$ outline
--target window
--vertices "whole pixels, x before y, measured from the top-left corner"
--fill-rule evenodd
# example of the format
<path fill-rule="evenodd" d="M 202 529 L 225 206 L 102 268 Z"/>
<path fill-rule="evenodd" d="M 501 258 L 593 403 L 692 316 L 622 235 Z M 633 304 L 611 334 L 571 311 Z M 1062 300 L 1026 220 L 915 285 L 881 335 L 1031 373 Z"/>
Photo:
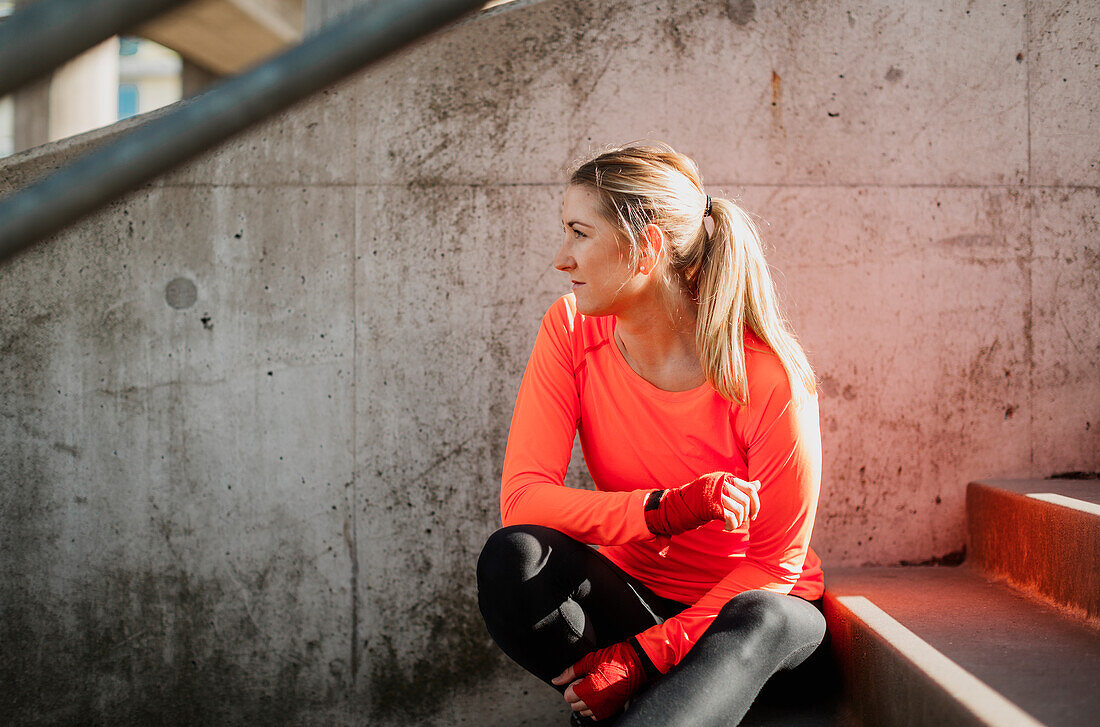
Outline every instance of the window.
<path fill-rule="evenodd" d="M 118 116 L 119 120 L 137 115 L 139 107 L 139 97 L 137 85 L 132 83 L 123 83 L 119 85 L 118 96 Z"/>
<path fill-rule="evenodd" d="M 131 56 L 137 53 L 141 38 L 123 36 L 120 37 L 119 56 Z"/>

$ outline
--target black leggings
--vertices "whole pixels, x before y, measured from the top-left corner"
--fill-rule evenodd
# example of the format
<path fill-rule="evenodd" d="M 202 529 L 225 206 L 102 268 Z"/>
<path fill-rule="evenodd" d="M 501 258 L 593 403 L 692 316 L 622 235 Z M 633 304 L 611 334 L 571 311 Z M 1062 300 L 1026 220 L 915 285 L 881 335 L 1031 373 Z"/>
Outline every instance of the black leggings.
<path fill-rule="evenodd" d="M 490 635 L 510 658 L 546 683 L 589 652 L 625 640 L 679 613 L 687 605 L 658 596 L 591 548 L 558 531 L 543 526 L 521 525 L 500 529 L 489 538 L 479 558 L 477 573 L 480 608 Z M 665 675 L 650 683 L 614 722 L 616 727 L 738 725 L 765 683 L 778 671 L 794 669 L 822 644 L 826 625 L 819 608 L 801 598 L 762 591 L 747 591 L 729 601 L 685 658 Z"/>

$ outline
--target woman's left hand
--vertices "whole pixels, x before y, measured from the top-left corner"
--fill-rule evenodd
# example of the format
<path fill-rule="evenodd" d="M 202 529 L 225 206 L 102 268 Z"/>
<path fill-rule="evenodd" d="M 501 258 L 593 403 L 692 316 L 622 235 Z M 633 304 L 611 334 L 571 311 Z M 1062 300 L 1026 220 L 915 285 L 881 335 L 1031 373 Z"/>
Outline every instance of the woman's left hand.
<path fill-rule="evenodd" d="M 573 666 L 570 666 L 557 677 L 551 681 L 556 685 L 569 684 L 563 694 L 565 700 L 569 705 L 573 712 L 577 712 L 586 717 L 592 717 L 593 713 L 588 707 L 586 703 L 575 693 L 574 687 L 580 680 L 576 678 Z"/>
<path fill-rule="evenodd" d="M 565 700 L 573 710 L 584 716 L 602 720 L 614 715 L 646 680 L 644 670 L 633 647 L 627 641 L 603 648 L 588 654 L 551 681 L 556 685 L 569 684 L 564 693 Z"/>
<path fill-rule="evenodd" d="M 723 488 L 721 494 L 722 506 L 725 524 L 724 530 L 728 532 L 735 530 L 740 527 L 748 520 L 755 520 L 760 508 L 759 494 L 760 482 L 756 481 L 749 482 L 736 477 L 730 474 L 726 474 L 723 483 Z"/>

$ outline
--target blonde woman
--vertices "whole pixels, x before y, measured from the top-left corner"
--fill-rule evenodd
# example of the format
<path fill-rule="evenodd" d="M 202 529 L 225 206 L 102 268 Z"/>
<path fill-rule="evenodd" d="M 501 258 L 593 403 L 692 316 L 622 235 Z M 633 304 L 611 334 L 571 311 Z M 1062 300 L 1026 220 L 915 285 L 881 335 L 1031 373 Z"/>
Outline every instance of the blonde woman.
<path fill-rule="evenodd" d="M 781 317 L 755 224 L 735 203 L 706 194 L 694 161 L 661 143 L 613 148 L 578 166 L 564 194 L 562 244 L 553 264 L 570 278 L 573 291 L 555 302 L 543 318 L 515 405 L 504 466 L 500 505 L 504 527 L 490 537 L 478 562 L 479 602 L 489 633 L 513 660 L 563 693 L 576 725 L 615 719 L 616 725 L 732 725 L 740 721 L 764 684 L 778 671 L 795 668 L 820 646 L 826 628 L 818 606 L 824 585 L 820 562 L 809 546 L 820 484 L 820 440 L 814 378 L 806 356 Z M 597 491 L 576 490 L 562 484 L 577 433 Z"/>

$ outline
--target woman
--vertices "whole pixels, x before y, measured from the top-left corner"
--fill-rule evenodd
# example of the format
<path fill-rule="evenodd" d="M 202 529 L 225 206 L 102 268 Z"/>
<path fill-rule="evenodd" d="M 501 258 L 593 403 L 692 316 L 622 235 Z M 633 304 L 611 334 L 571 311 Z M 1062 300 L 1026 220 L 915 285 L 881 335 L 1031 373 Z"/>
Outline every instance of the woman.
<path fill-rule="evenodd" d="M 695 163 L 664 144 L 614 148 L 582 164 L 572 175 L 563 203 L 564 240 L 553 264 L 572 280 L 572 293 L 558 300 L 545 315 L 518 394 L 506 451 L 501 496 L 503 528 L 490 537 L 478 562 L 479 603 L 489 632 L 510 658 L 563 693 L 576 725 L 612 719 L 619 725 L 727 725 L 739 722 L 763 685 L 776 671 L 796 667 L 822 642 L 825 626 L 818 607 L 824 583 L 819 561 L 809 546 L 820 481 L 820 439 L 813 373 L 800 346 L 782 321 L 755 225 L 733 202 L 705 194 Z M 577 432 L 597 492 L 563 487 L 573 440 Z"/>

